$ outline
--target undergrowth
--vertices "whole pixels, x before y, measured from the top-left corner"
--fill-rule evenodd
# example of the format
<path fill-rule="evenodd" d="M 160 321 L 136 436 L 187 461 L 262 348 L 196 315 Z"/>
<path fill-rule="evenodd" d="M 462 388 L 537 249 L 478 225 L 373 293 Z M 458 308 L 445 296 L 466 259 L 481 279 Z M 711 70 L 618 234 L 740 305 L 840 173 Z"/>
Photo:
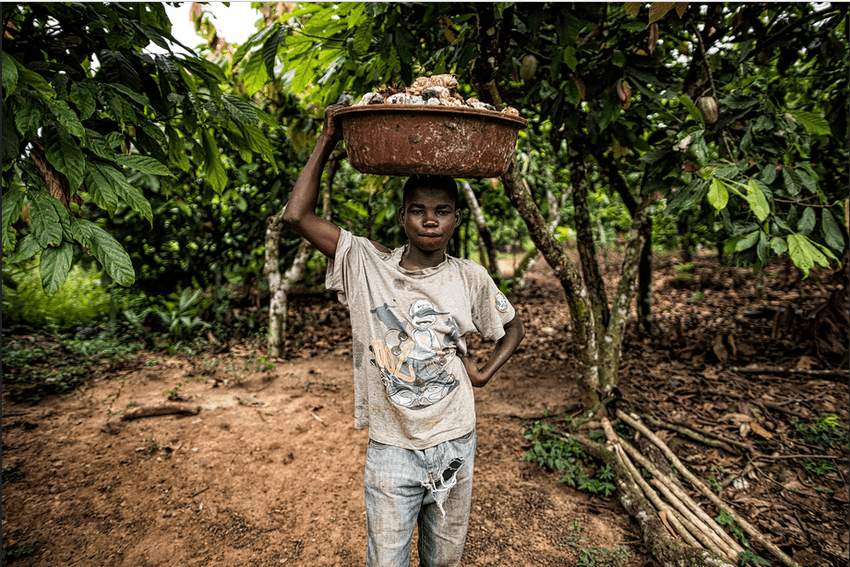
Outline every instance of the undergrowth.
<path fill-rule="evenodd" d="M 8 387 L 9 394 L 14 400 L 36 403 L 45 395 L 69 393 L 83 385 L 86 379 L 99 371 L 105 371 L 115 365 L 135 359 L 136 353 L 142 345 L 135 342 L 123 342 L 104 333 L 90 339 L 78 339 L 71 335 L 44 336 L 40 335 L 12 336 L 4 332 L 2 356 L 4 386 Z"/>
<path fill-rule="evenodd" d="M 563 474 L 560 481 L 578 489 L 593 494 L 608 497 L 615 492 L 614 480 L 615 476 L 609 465 L 598 462 L 585 452 L 579 444 L 571 439 L 563 439 L 556 436 L 554 427 L 537 421 L 525 424 L 523 434 L 531 443 L 531 447 L 522 458 L 527 462 L 533 462 L 543 467 Z"/>
<path fill-rule="evenodd" d="M 807 443 L 817 447 L 824 452 L 843 447 L 846 451 L 850 442 L 850 433 L 848 433 L 848 425 L 841 423 L 837 415 L 831 414 L 822 414 L 814 423 L 808 424 L 803 423 L 794 417 L 790 423 L 796 429 L 797 437 Z M 837 470 L 835 463 L 831 460 L 814 458 L 802 458 L 801 462 L 807 471 L 816 476 L 821 476 L 832 473 Z"/>
<path fill-rule="evenodd" d="M 571 525 L 573 531 L 570 535 L 567 544 L 578 552 L 578 561 L 577 565 L 581 567 L 621 567 L 628 564 L 631 557 L 630 552 L 624 546 L 620 545 L 613 549 L 608 549 L 604 547 L 598 546 L 587 547 L 582 544 L 585 539 L 581 534 L 583 530 L 578 522 L 574 521 Z"/>
<path fill-rule="evenodd" d="M 69 330 L 74 326 L 85 325 L 108 318 L 110 307 L 109 291 L 100 282 L 100 272 L 75 266 L 69 272 L 66 280 L 58 292 L 51 296 L 44 295 L 37 263 L 33 263 L 23 268 L 4 267 L 4 284 L 2 288 L 3 325 L 5 331 L 15 327 L 30 329 L 38 328 L 42 329 L 55 328 L 59 330 Z"/>

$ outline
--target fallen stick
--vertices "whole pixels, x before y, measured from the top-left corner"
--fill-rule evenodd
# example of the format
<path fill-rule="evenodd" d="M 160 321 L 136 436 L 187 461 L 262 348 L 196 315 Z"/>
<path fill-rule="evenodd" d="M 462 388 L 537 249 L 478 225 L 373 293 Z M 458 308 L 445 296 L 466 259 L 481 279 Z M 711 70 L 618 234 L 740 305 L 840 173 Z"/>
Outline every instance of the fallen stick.
<path fill-rule="evenodd" d="M 200 412 L 201 407 L 197 405 L 192 406 L 185 404 L 170 403 L 172 404 L 166 404 L 154 406 L 139 406 L 128 409 L 121 417 L 121 421 L 127 421 L 147 417 L 175 414 L 195 415 Z"/>
<path fill-rule="evenodd" d="M 692 428 L 677 424 L 668 423 L 647 414 L 642 414 L 641 417 L 655 427 L 661 427 L 681 434 L 697 441 L 703 444 L 720 448 L 731 454 L 740 454 L 740 451 L 735 450 L 729 443 L 716 437 L 708 437 L 702 432 Z"/>
<path fill-rule="evenodd" d="M 850 373 L 847 369 L 828 369 L 824 370 L 812 369 L 800 369 L 780 367 L 731 367 L 730 370 L 740 373 L 751 374 L 797 375 L 801 375 L 828 378 L 842 378 L 846 379 Z"/>

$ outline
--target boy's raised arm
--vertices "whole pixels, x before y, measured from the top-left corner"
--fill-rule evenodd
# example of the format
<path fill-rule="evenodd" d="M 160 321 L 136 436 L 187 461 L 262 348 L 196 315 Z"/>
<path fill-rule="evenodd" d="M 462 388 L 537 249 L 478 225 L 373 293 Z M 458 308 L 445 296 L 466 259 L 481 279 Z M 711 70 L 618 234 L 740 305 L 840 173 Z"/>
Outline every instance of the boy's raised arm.
<path fill-rule="evenodd" d="M 334 104 L 326 108 L 323 128 L 311 156 L 299 176 L 294 186 L 289 200 L 285 207 L 283 218 L 286 223 L 328 257 L 334 259 L 340 234 L 340 228 L 315 213 L 322 172 L 331 153 L 342 138 L 342 130 L 334 119 L 334 113 L 346 105 L 342 104 Z"/>

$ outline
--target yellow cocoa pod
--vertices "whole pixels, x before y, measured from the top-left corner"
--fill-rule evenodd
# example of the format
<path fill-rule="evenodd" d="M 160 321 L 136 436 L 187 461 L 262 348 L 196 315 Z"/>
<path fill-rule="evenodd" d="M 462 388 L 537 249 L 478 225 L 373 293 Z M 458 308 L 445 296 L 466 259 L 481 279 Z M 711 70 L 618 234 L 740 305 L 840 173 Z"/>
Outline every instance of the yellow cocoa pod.
<path fill-rule="evenodd" d="M 697 102 L 698 107 L 702 113 L 705 121 L 711 124 L 715 123 L 719 117 L 719 109 L 716 101 L 713 97 L 707 96 L 709 97 L 700 97 Z"/>
<path fill-rule="evenodd" d="M 537 68 L 537 60 L 534 55 L 528 54 L 522 60 L 520 70 L 520 76 L 522 80 L 526 81 L 532 78 L 536 72 Z"/>

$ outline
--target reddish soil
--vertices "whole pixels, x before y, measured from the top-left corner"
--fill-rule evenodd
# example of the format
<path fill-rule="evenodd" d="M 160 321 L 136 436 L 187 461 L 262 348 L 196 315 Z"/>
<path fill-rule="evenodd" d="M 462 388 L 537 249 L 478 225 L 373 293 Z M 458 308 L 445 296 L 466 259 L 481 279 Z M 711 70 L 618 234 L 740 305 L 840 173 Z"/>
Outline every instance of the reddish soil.
<path fill-rule="evenodd" d="M 23 566 L 180 566 L 363 565 L 365 561 L 365 520 L 362 484 L 367 432 L 354 429 L 348 314 L 328 295 L 299 297 L 292 300 L 290 356 L 263 371 L 249 345 L 232 345 L 228 351 L 194 357 L 145 352 L 133 363 L 98 376 L 70 396 L 48 398 L 33 406 L 3 399 L 3 461 L 4 473 L 2 534 L 4 549 L 29 545 L 35 551 L 13 562 Z M 780 457 L 755 460 L 744 476 L 748 488 L 724 490 L 723 497 L 805 566 L 848 564 L 848 447 L 835 449 L 837 471 L 815 478 L 797 460 L 780 456 L 814 451 L 795 442 L 790 419 L 811 420 L 828 411 L 848 423 L 848 380 L 740 374 L 729 367 L 749 365 L 824 368 L 826 346 L 795 335 L 794 319 L 749 319 L 743 313 L 756 307 L 794 305 L 807 313 L 839 286 L 823 271 L 821 281 L 783 282 L 781 269 L 768 273 L 766 299 L 755 299 L 752 276 L 746 270 L 716 269 L 716 259 L 699 260 L 694 280 L 677 279 L 668 258 L 657 261 L 654 307 L 660 332 L 657 338 L 643 337 L 630 328 L 620 375 L 624 397 L 658 417 L 690 423 L 740 441 L 758 443 L 759 453 Z M 577 396 L 570 360 L 568 318 L 562 290 L 541 261 L 514 303 L 530 331 L 520 350 L 487 387 L 477 390 L 478 444 L 472 513 L 463 566 L 577 565 L 579 548 L 624 546 L 631 554 L 628 566 L 653 565 L 638 539 L 638 528 L 613 497 L 592 496 L 558 482 L 559 476 L 521 459 L 528 445 L 521 432 L 525 418 L 553 414 Z M 741 475 L 749 460 L 680 441 L 676 448 L 701 476 Z M 202 407 L 198 415 L 168 415 L 121 421 L 123 411 L 161 404 L 175 388 L 185 404 Z M 477 340 L 472 347 L 483 356 L 490 346 Z M 764 550 L 757 552 L 778 566 Z"/>

